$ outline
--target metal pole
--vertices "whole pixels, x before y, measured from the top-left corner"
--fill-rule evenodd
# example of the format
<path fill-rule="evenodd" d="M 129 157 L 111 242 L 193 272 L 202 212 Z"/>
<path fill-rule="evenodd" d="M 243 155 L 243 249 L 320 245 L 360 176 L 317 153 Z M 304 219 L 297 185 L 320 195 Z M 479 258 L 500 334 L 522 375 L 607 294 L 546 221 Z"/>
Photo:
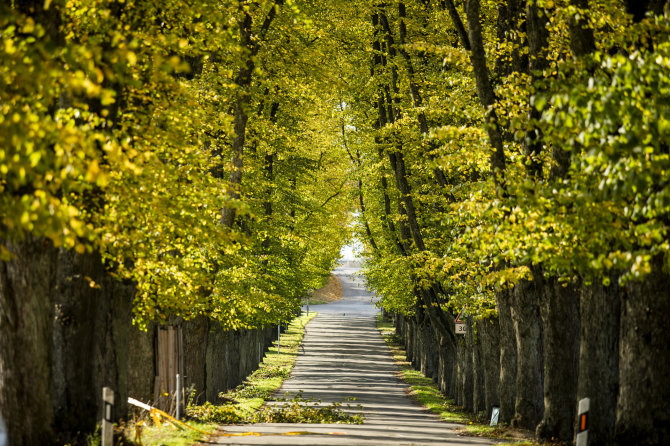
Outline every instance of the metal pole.
<path fill-rule="evenodd" d="M 278 324 L 277 332 L 278 334 L 277 352 L 279 355 L 280 351 L 280 334 L 281 324 Z"/>
<path fill-rule="evenodd" d="M 176 378 L 176 419 L 181 421 L 182 417 L 182 382 L 181 375 L 177 373 Z"/>
<path fill-rule="evenodd" d="M 107 387 L 103 387 L 102 394 L 103 406 L 102 429 L 102 439 L 101 446 L 113 446 L 113 425 L 114 393 L 112 389 Z"/>

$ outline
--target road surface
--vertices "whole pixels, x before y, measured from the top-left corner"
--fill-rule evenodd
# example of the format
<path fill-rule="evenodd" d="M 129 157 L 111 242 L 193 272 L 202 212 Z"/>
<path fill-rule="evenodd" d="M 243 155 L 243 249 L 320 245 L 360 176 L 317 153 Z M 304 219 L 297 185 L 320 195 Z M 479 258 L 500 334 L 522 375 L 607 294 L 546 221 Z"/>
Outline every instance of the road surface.
<path fill-rule="evenodd" d="M 307 325 L 303 345 L 290 377 L 279 390 L 279 395 L 289 393 L 289 397 L 301 390 L 305 397 L 326 403 L 339 402 L 344 406 L 353 398 L 351 412 L 363 413 L 365 420 L 363 425 L 340 424 L 263 424 L 232 426 L 225 426 L 226 433 L 252 433 L 251 435 L 228 437 L 213 437 L 210 442 L 216 444 L 249 445 L 491 445 L 491 440 L 460 436 L 455 431 L 463 426 L 441 422 L 436 416 L 427 413 L 407 397 L 408 387 L 397 378 L 399 370 L 377 328 L 375 318 L 377 311 L 373 304 L 373 297 L 362 284 L 361 280 L 353 276 L 357 268 L 340 267 L 334 271 L 344 285 L 342 300 L 328 304 L 311 306 L 309 311 L 317 311 L 318 315 Z M 291 432 L 303 432 L 297 435 L 285 435 Z M 359 404 L 363 406 L 362 410 L 355 408 Z"/>

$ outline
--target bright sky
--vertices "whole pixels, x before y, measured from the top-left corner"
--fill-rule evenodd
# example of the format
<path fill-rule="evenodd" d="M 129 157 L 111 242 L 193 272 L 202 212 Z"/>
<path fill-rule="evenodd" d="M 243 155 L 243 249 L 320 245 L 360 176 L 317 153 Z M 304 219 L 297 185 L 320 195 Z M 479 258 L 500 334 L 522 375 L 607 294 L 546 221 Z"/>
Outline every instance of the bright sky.
<path fill-rule="evenodd" d="M 359 259 L 360 254 L 363 248 L 361 244 L 355 239 L 351 244 L 345 245 L 341 249 L 342 261 L 351 261 Z"/>

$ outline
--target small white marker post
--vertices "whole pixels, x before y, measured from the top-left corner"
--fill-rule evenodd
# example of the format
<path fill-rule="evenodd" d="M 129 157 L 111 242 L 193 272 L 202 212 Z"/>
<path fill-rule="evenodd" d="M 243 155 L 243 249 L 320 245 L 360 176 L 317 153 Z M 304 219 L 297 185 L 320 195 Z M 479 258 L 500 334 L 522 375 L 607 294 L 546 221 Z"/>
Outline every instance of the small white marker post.
<path fill-rule="evenodd" d="M 578 422 L 576 440 L 576 446 L 588 446 L 588 428 L 589 422 L 590 398 L 585 398 L 579 401 L 578 412 Z"/>
<path fill-rule="evenodd" d="M 490 426 L 495 426 L 498 424 L 499 416 L 499 407 L 497 406 L 492 406 L 492 413 L 491 417 Z"/>
<path fill-rule="evenodd" d="M 102 430 L 102 439 L 101 446 L 113 446 L 113 420 L 114 398 L 114 393 L 112 389 L 108 387 L 103 387 L 102 395 L 103 405 Z"/>
<path fill-rule="evenodd" d="M 181 399 L 182 393 L 182 382 L 181 375 L 177 373 L 176 378 L 176 411 L 175 415 L 177 420 L 181 420 L 182 416 L 182 397 Z"/>

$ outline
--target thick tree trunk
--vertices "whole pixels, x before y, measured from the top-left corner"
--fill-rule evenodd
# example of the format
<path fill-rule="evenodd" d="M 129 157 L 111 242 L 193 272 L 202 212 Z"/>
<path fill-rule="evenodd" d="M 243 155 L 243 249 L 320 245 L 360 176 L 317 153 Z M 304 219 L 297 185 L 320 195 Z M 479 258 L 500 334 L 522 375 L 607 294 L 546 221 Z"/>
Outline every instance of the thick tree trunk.
<path fill-rule="evenodd" d="M 60 433 L 93 432 L 103 405 L 100 389 L 105 386 L 112 388 L 115 393 L 115 419 L 125 417 L 127 410 L 130 339 L 132 327 L 132 300 L 135 290 L 133 284 L 123 284 L 108 274 L 98 254 L 78 254 L 72 251 L 61 249 L 58 253 L 53 302 L 55 306 L 52 365 L 55 418 L 56 427 Z M 135 373 L 143 373 L 151 362 L 151 355 L 133 366 Z"/>
<path fill-rule="evenodd" d="M 542 289 L 542 277 L 538 276 L 531 281 L 525 279 L 518 282 L 513 292 L 514 296 L 514 303 L 511 308 L 511 313 L 515 332 L 517 347 L 517 365 L 515 414 L 512 422 L 512 426 L 534 430 L 542 417 L 543 411 L 543 346 L 538 291 Z"/>
<path fill-rule="evenodd" d="M 609 445 L 614 435 L 619 377 L 619 341 L 621 298 L 621 290 L 617 284 L 617 277 L 612 277 L 612 285 L 607 287 L 599 283 L 580 287 L 580 344 L 578 389 L 576 401 L 586 398 L 590 399 L 588 442 L 595 445 Z M 575 404 L 575 410 L 579 407 Z"/>
<path fill-rule="evenodd" d="M 468 327 L 469 331 L 467 335 L 471 338 L 472 352 L 473 387 L 473 413 L 476 414 L 486 411 L 485 390 L 485 383 L 482 353 L 481 338 L 481 333 L 475 331 L 474 319 L 469 318 Z"/>
<path fill-rule="evenodd" d="M 466 412 L 472 412 L 474 405 L 473 399 L 474 391 L 474 386 L 472 344 L 472 338 L 466 334 L 462 338 L 459 343 L 459 372 L 460 394 L 459 396 L 460 404 Z M 470 324 L 468 324 L 468 330 L 472 330 Z"/>
<path fill-rule="evenodd" d="M 572 442 L 576 407 L 575 402 L 577 387 L 579 347 L 579 305 L 577 289 L 572 285 L 560 283 L 555 277 L 544 279 L 540 308 L 542 319 L 544 346 L 544 416 L 536 430 L 537 437 L 545 440 L 557 439 L 563 442 Z M 542 273 L 538 271 L 536 276 Z"/>
<path fill-rule="evenodd" d="M 194 403 L 201 404 L 211 396 L 207 394 L 208 382 L 208 372 L 207 367 L 210 363 L 207 362 L 209 347 L 208 349 L 209 341 L 210 321 L 206 317 L 202 316 L 184 323 L 184 369 L 185 375 L 184 384 L 186 388 L 192 389 L 193 393 Z M 211 364 L 213 367 L 217 364 Z"/>
<path fill-rule="evenodd" d="M 485 405 L 484 409 L 487 413 L 487 419 L 491 416 L 492 407 L 496 406 L 500 407 L 500 390 L 499 392 L 501 370 L 500 363 L 500 330 L 498 318 L 494 317 L 480 320 L 477 325 L 482 353 L 482 363 L 484 383 L 485 401 Z"/>
<path fill-rule="evenodd" d="M 496 293 L 499 326 L 500 328 L 500 380 L 499 384 L 500 402 L 500 413 L 499 418 L 500 422 L 510 423 L 515 415 L 517 370 L 517 351 L 516 336 L 513 322 L 511 312 L 514 291 L 506 289 Z"/>
<path fill-rule="evenodd" d="M 415 333 L 414 328 L 414 317 L 404 317 L 405 329 L 405 336 L 404 341 L 407 361 L 411 362 L 413 357 L 414 337 Z"/>
<path fill-rule="evenodd" d="M 243 376 L 240 375 L 241 343 L 241 333 L 238 331 L 228 331 L 224 333 L 225 337 L 224 346 L 224 364 L 220 366 L 225 370 L 225 382 L 223 390 L 218 391 L 224 391 L 236 387 L 242 380 Z M 282 334 L 284 331 L 282 328 Z"/>
<path fill-rule="evenodd" d="M 49 443 L 52 438 L 54 425 L 52 373 L 51 368 L 53 315 L 52 286 L 55 273 L 55 261 L 57 252 L 48 241 L 27 235 L 24 241 L 0 240 L 15 257 L 8 261 L 0 261 L 0 415 L 4 420 L 8 433 L 9 445 L 14 446 L 29 446 Z M 18 0 L 14 2 L 6 2 L 10 8 L 29 17 L 44 28 L 46 34 L 41 40 L 50 40 L 56 53 L 62 44 L 60 25 L 61 2 L 54 2 L 50 10 L 44 9 L 44 2 L 39 0 Z M 45 107 L 55 107 L 55 104 L 44 103 Z"/>
<path fill-rule="evenodd" d="M 156 327 L 153 323 L 148 325 L 147 331 L 141 331 L 136 327 L 130 327 L 130 336 L 128 360 L 128 396 L 132 397 L 145 402 L 153 399 L 154 382 L 156 374 L 154 356 L 155 352 L 155 348 L 154 344 L 156 335 Z"/>
<path fill-rule="evenodd" d="M 5 421 L 11 446 L 30 446 L 50 443 L 53 434 L 54 414 L 52 403 L 52 383 L 51 356 L 53 317 L 52 286 L 55 273 L 55 261 L 58 253 L 47 240 L 29 238 L 19 243 L 8 242 L 5 246 L 16 255 L 12 260 L 0 263 L 0 350 L 0 413 Z"/>
<path fill-rule="evenodd" d="M 413 333 L 412 356 L 410 360 L 413 366 L 417 370 L 421 370 L 422 346 L 423 341 L 421 328 L 418 314 L 414 316 L 413 326 L 412 324 Z"/>
<path fill-rule="evenodd" d="M 206 352 L 206 379 L 205 400 L 214 403 L 219 402 L 219 393 L 227 390 L 227 365 L 235 359 L 228 357 L 226 348 L 228 333 L 224 331 L 218 323 L 210 323 L 208 329 Z"/>
<path fill-rule="evenodd" d="M 425 376 L 435 380 L 437 372 L 436 357 L 437 344 L 434 337 L 428 318 L 424 317 L 420 326 L 422 342 L 421 355 L 421 371 Z"/>
<path fill-rule="evenodd" d="M 633 444 L 643 446 L 670 444 L 670 386 L 665 384 L 670 374 L 670 338 L 667 333 L 669 324 L 667 319 L 670 314 L 670 301 L 668 287 L 670 276 L 663 268 L 665 263 L 660 256 L 652 262 L 652 272 L 640 282 L 629 283 L 622 304 L 620 341 L 619 386 L 619 394 L 615 432 L 615 443 L 622 446 Z"/>
<path fill-rule="evenodd" d="M 464 386 L 464 381 L 463 377 L 465 372 L 465 340 L 461 335 L 460 338 L 457 342 L 457 352 L 455 364 L 456 369 L 455 378 L 455 401 L 457 405 L 464 406 L 465 399 Z"/>
<path fill-rule="evenodd" d="M 458 402 L 459 383 L 458 376 L 459 364 L 458 360 L 459 356 L 459 344 L 458 342 L 454 344 L 454 354 L 453 356 L 454 360 L 450 362 L 451 368 L 451 378 L 449 384 L 449 392 L 446 394 Z"/>

